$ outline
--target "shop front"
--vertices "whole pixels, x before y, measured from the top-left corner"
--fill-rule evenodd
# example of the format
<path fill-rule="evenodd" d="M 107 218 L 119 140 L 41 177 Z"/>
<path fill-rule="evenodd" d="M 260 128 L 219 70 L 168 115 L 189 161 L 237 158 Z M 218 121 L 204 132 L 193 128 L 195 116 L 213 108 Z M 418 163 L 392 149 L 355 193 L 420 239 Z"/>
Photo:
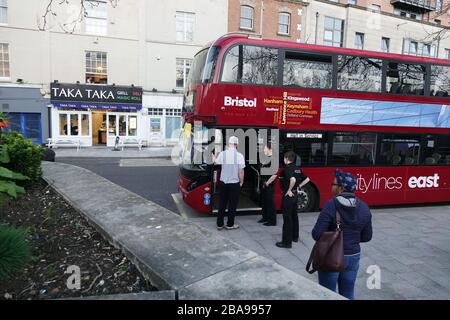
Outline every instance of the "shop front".
<path fill-rule="evenodd" d="M 55 83 L 51 85 L 51 126 L 52 138 L 77 141 L 84 147 L 93 146 L 114 146 L 117 138 L 121 139 L 134 138 L 146 140 L 145 120 L 146 116 L 142 111 L 142 88 L 134 87 L 94 85 L 64 84 Z"/>

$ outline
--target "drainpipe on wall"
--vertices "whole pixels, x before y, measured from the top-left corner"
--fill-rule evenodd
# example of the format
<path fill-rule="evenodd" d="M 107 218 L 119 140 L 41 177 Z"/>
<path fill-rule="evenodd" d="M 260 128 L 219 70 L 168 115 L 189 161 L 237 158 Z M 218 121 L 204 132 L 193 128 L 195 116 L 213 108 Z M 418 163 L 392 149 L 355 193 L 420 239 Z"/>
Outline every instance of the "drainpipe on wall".
<path fill-rule="evenodd" d="M 263 36 L 263 21 L 264 5 L 264 0 L 261 0 L 261 5 L 260 22 L 260 32 L 262 38 Z"/>
<path fill-rule="evenodd" d="M 315 44 L 317 45 L 318 29 L 318 24 L 319 12 L 316 12 L 315 17 L 316 17 L 315 24 Z"/>

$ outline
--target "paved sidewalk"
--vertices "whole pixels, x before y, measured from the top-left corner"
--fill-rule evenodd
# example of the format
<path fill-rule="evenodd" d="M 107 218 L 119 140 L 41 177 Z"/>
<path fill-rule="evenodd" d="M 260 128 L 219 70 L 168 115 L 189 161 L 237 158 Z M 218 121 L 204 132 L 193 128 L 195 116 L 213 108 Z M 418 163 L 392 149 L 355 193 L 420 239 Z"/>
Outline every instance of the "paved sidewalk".
<path fill-rule="evenodd" d="M 55 153 L 57 158 L 167 158 L 171 156 L 174 147 L 145 147 L 140 151 L 136 148 L 125 148 L 124 151 L 113 151 L 113 147 L 97 147 L 86 147 L 82 148 L 78 151 L 74 148 L 54 148 Z"/>
<path fill-rule="evenodd" d="M 86 169 L 66 164 L 43 162 L 43 178 L 70 203 L 115 246 L 122 249 L 125 254 L 159 290 L 177 290 L 179 300 L 204 299 L 254 299 L 258 300 L 279 299 L 342 299 L 342 297 L 324 288 L 275 262 L 200 226 L 97 175 Z"/>
<path fill-rule="evenodd" d="M 450 206 L 431 206 L 429 207 L 418 207 L 372 210 L 373 218 L 373 238 L 371 242 L 362 245 L 362 254 L 357 282 L 356 295 L 357 299 L 450 299 Z M 314 243 L 310 233 L 319 213 L 300 214 L 300 243 L 293 243 L 293 249 L 282 249 L 275 246 L 275 242 L 280 241 L 282 224 L 282 216 L 278 214 L 278 225 L 274 227 L 267 227 L 255 222 L 261 217 L 257 216 L 237 216 L 237 223 L 241 225 L 241 229 L 230 231 L 219 231 L 215 229 L 215 217 L 192 218 L 192 221 L 207 228 L 213 233 L 219 234 L 257 253 L 274 261 L 295 272 L 317 282 L 317 274 L 310 275 L 304 270 L 312 247 Z M 378 265 L 381 270 L 381 289 L 369 290 L 366 285 L 369 275 L 366 271 L 369 265 Z"/>

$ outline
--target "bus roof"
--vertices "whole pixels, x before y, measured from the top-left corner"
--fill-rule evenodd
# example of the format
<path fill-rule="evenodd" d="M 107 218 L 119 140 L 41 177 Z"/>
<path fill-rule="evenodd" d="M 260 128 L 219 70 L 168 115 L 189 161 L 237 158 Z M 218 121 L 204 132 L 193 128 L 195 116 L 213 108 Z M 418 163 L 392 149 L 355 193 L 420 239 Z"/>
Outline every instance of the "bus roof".
<path fill-rule="evenodd" d="M 252 35 L 241 33 L 231 33 L 223 36 L 207 46 L 208 47 L 212 45 L 216 46 L 227 47 L 239 43 L 244 43 L 256 45 L 263 45 L 275 47 L 279 47 L 296 50 L 305 50 L 333 54 L 340 54 L 364 56 L 383 59 L 401 60 L 410 62 L 423 63 L 429 63 L 445 65 L 450 65 L 450 60 L 424 57 L 392 53 L 388 53 L 373 51 L 353 49 L 327 46 L 293 42 L 277 40 L 265 39 L 261 38 L 256 35 Z"/>

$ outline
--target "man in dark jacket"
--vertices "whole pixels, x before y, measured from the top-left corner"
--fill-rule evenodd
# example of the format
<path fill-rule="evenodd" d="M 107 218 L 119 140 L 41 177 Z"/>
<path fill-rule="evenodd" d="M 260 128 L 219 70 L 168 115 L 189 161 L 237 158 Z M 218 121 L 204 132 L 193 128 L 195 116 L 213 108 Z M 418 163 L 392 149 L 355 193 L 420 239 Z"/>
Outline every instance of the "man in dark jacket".
<path fill-rule="evenodd" d="M 336 230 L 336 209 L 341 217 L 341 223 L 340 227 L 343 233 L 344 250 L 345 268 L 344 272 L 318 272 L 319 284 L 333 291 L 336 291 L 336 286 L 339 285 L 339 293 L 349 299 L 354 299 L 354 290 L 357 274 L 359 269 L 360 251 L 360 243 L 370 241 L 372 237 L 371 213 L 367 205 L 354 194 L 357 184 L 357 179 L 350 173 L 344 172 L 338 169 L 335 173 L 335 177 L 332 186 L 332 192 L 335 197 L 325 204 L 312 231 L 312 236 L 314 240 L 318 241 L 323 232 Z"/>

